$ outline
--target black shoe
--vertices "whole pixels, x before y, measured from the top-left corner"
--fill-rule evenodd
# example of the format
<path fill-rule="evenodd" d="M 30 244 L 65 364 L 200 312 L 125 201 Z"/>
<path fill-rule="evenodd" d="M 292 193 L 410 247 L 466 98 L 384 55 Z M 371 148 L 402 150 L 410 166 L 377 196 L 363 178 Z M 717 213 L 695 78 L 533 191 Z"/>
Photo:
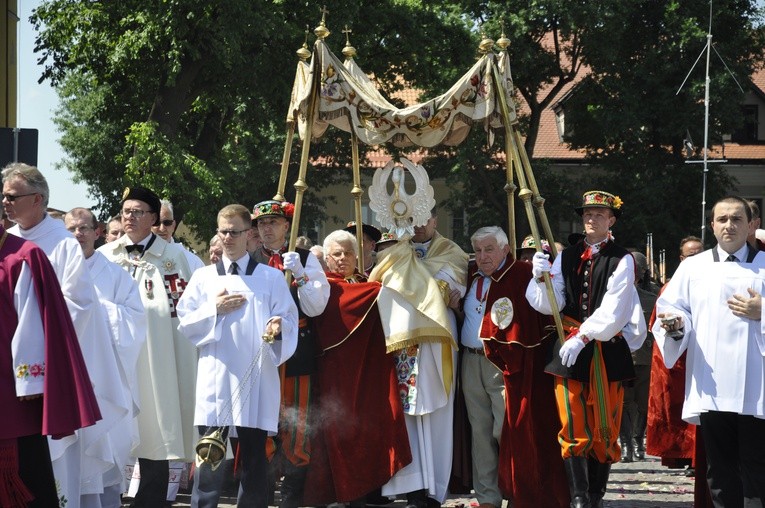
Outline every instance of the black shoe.
<path fill-rule="evenodd" d="M 634 457 L 635 449 L 633 445 L 633 440 L 625 436 L 620 436 L 621 454 L 621 462 L 630 463 L 634 461 Z"/>
<path fill-rule="evenodd" d="M 632 439 L 632 443 L 634 450 L 634 456 L 635 460 L 641 461 L 645 460 L 645 450 L 644 443 L 642 439 Z"/>
<path fill-rule="evenodd" d="M 570 494 L 571 504 L 571 508 L 590 508 L 588 464 L 586 457 L 573 456 L 564 460 L 564 467 L 567 477 Z"/>

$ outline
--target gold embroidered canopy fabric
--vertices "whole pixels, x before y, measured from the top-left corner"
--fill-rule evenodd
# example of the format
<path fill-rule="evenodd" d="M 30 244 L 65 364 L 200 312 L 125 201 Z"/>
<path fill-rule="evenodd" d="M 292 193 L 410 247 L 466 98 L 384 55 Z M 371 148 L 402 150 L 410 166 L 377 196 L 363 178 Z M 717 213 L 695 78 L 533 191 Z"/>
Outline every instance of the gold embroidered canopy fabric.
<path fill-rule="evenodd" d="M 490 53 L 481 57 L 448 91 L 429 101 L 403 108 L 397 108 L 383 97 L 374 84 L 351 57 L 342 63 L 330 50 L 322 39 L 316 42 L 310 62 L 298 62 L 287 122 L 296 122 L 301 139 L 305 139 L 312 84 L 314 79 L 319 79 L 319 95 L 311 132 L 312 138 L 320 138 L 330 125 L 346 132 L 354 132 L 361 142 L 370 145 L 389 143 L 399 147 L 419 146 L 432 147 L 439 145 L 457 146 L 465 139 L 474 124 L 480 124 L 487 132 L 503 126 L 500 104 L 496 94 L 498 89 L 505 92 L 510 124 L 516 121 L 516 114 L 512 97 L 512 81 L 508 56 L 504 51 L 497 55 Z M 494 66 L 501 82 L 497 88 L 494 81 Z"/>

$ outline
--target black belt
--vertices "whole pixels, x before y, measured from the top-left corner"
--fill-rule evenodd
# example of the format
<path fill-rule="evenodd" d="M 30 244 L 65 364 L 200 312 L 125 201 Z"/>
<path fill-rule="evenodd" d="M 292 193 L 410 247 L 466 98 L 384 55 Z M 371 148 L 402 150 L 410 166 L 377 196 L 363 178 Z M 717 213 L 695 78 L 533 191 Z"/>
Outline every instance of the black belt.
<path fill-rule="evenodd" d="M 465 352 L 477 355 L 485 356 L 485 353 L 483 348 L 473 348 L 465 346 L 462 347 Z"/>

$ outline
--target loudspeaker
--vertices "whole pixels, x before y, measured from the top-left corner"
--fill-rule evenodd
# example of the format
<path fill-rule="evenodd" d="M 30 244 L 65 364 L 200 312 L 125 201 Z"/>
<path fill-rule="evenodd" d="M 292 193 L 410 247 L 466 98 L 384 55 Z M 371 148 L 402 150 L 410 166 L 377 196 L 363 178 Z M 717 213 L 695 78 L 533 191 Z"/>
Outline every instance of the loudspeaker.
<path fill-rule="evenodd" d="M 24 129 L 0 128 L 0 169 L 12 162 L 22 162 L 33 166 L 37 166 L 38 154 L 38 141 L 39 131 L 36 129 Z M 18 156 L 17 160 L 14 156 L 17 150 Z"/>

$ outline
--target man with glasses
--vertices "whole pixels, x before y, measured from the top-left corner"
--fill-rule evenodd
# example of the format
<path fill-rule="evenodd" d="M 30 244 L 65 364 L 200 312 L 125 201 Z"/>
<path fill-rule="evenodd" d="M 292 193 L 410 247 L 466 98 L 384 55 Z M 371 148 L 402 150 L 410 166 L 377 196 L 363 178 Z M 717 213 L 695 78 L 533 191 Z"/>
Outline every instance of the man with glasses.
<path fill-rule="evenodd" d="M 126 399 L 131 401 L 131 411 L 109 429 L 115 460 L 114 466 L 101 476 L 102 492 L 91 492 L 83 495 L 83 506 L 119 506 L 124 467 L 129 462 L 131 448 L 138 444 L 137 427 L 135 420 L 140 402 L 138 398 L 138 381 L 136 377 L 136 363 L 146 335 L 145 313 L 136 284 L 130 275 L 95 249 L 98 224 L 93 213 L 85 208 L 74 208 L 65 214 L 64 221 L 67 230 L 72 233 L 81 246 L 100 303 L 104 310 L 103 317 L 120 366 L 121 380 Z"/>
<path fill-rule="evenodd" d="M 326 307 L 330 291 L 326 277 L 319 261 L 310 251 L 298 248 L 293 252 L 287 252 L 287 235 L 295 208 L 291 203 L 268 200 L 255 204 L 252 217 L 257 225 L 263 245 L 252 255 L 258 262 L 283 270 L 291 270 L 293 277 L 291 293 L 300 313 L 298 344 L 295 353 L 283 367 L 285 379 L 282 395 L 282 418 L 279 431 L 280 453 L 271 459 L 273 465 L 280 459 L 284 459 L 284 477 L 281 489 L 282 499 L 281 508 L 296 508 L 302 501 L 304 484 L 310 457 L 310 445 L 307 422 L 310 418 L 311 375 L 314 371 L 314 325 L 309 318 L 320 315 Z"/>
<path fill-rule="evenodd" d="M 138 458 L 141 480 L 132 506 L 138 507 L 163 507 L 167 496 L 170 460 L 192 462 L 194 455 L 195 436 L 193 430 L 194 390 L 197 358 L 194 346 L 177 330 L 178 322 L 176 306 L 190 278 L 192 273 L 181 247 L 167 242 L 150 230 L 159 223 L 160 201 L 154 191 L 141 187 L 126 188 L 123 195 L 121 212 L 125 236 L 101 247 L 98 251 L 127 270 L 137 282 L 147 319 L 147 337 L 138 359 L 137 374 L 139 385 L 140 412 L 138 418 L 140 444 L 131 451 Z"/>
<path fill-rule="evenodd" d="M 161 200 L 160 219 L 159 224 L 151 228 L 153 232 L 169 243 L 176 243 L 173 237 L 177 224 L 174 218 L 174 211 L 172 203 L 168 200 Z M 204 266 L 203 261 L 196 255 L 181 244 L 177 244 L 182 247 L 190 267 L 194 271 Z"/>
<path fill-rule="evenodd" d="M 292 355 L 297 345 L 298 312 L 281 271 L 253 260 L 245 248 L 252 234 L 250 212 L 244 206 L 233 204 L 220 209 L 217 219 L 217 231 L 223 247 L 223 257 L 216 263 L 203 268 L 194 275 L 178 305 L 180 329 L 199 351 L 197 396 L 194 420 L 202 437 L 219 428 L 224 428 L 224 436 L 230 426 L 236 426 L 238 440 L 241 478 L 237 506 L 243 507 L 264 508 L 268 506 L 266 443 L 267 433 L 276 433 L 279 418 L 280 382 L 278 367 Z M 217 507 L 226 469 L 210 462 L 203 462 L 196 468 L 191 504 L 199 508 Z"/>
<path fill-rule="evenodd" d="M 123 418 L 130 411 L 130 403 L 123 391 L 119 374 L 118 361 L 109 337 L 94 287 L 79 244 L 65 228 L 63 221 L 52 218 L 47 212 L 49 189 L 46 179 L 36 167 L 21 163 L 11 163 L 2 170 L 3 190 L 3 207 L 9 218 L 17 224 L 8 232 L 33 242 L 46 253 L 56 273 L 76 331 L 102 415 L 102 420 L 95 426 L 78 431 L 74 438 L 66 440 L 51 440 L 50 445 L 54 473 L 62 494 L 70 501 L 69 506 L 79 507 L 80 495 L 88 492 L 90 482 L 114 465 L 113 457 L 107 457 L 101 452 L 111 445 L 108 431 L 113 423 Z"/>

